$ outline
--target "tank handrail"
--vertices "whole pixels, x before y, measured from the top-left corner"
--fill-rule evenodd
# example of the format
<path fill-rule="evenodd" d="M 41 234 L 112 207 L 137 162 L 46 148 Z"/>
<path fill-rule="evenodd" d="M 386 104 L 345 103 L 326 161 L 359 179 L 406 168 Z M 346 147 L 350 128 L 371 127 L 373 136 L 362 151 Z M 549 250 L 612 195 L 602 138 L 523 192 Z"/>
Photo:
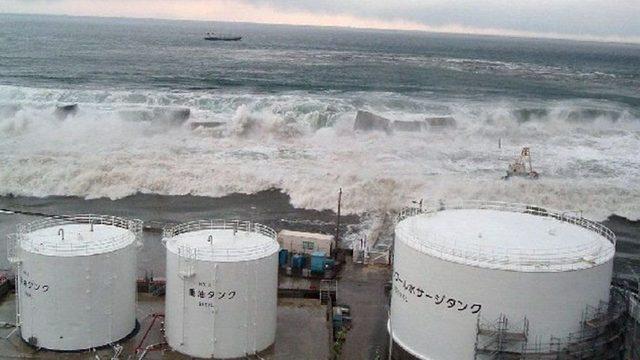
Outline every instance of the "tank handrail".
<path fill-rule="evenodd" d="M 499 248 L 475 246 L 460 246 L 454 241 L 435 241 L 436 235 L 430 234 L 433 240 L 425 240 L 425 234 L 421 235 L 419 241 L 416 236 L 406 234 L 400 230 L 397 235 L 410 239 L 411 243 L 422 251 L 428 253 L 437 253 L 441 257 L 455 261 L 462 258 L 467 264 L 491 264 L 509 266 L 516 268 L 530 267 L 543 268 L 553 266 L 554 270 L 564 271 L 579 268 L 578 265 L 588 263 L 599 257 L 613 253 L 613 248 L 606 249 L 604 253 L 600 246 L 589 246 L 547 250 L 508 248 Z M 441 245 L 449 242 L 452 246 Z"/>
<path fill-rule="evenodd" d="M 51 227 L 56 227 L 61 225 L 78 224 L 108 225 L 130 230 L 138 236 L 142 231 L 142 221 L 137 219 L 128 219 L 115 216 L 91 214 L 78 214 L 76 215 L 63 215 L 48 217 L 34 221 L 18 225 L 18 233 L 29 233 L 38 230 Z"/>
<path fill-rule="evenodd" d="M 274 244 L 269 243 L 240 249 L 214 249 L 200 248 L 194 249 L 185 244 L 177 247 L 179 250 L 180 254 L 192 254 L 193 259 L 201 259 L 205 258 L 208 259 L 218 257 L 222 257 L 226 260 L 232 260 L 236 259 L 241 260 L 247 259 L 256 254 L 267 254 L 271 249 L 275 249 Z M 198 250 L 194 252 L 191 250 Z"/>
<path fill-rule="evenodd" d="M 249 221 L 218 219 L 213 219 L 209 220 L 198 220 L 187 222 L 172 226 L 166 227 L 163 230 L 163 238 L 166 239 L 174 237 L 181 234 L 203 230 L 234 230 L 244 232 L 252 232 L 261 234 L 275 240 L 277 237 L 277 233 L 272 229 L 262 224 Z"/>
<path fill-rule="evenodd" d="M 230 230 L 235 232 L 254 233 L 266 236 L 275 241 L 277 238 L 277 233 L 272 229 L 262 224 L 248 221 L 217 219 L 211 219 L 209 220 L 197 220 L 166 227 L 163 230 L 163 243 L 166 245 L 167 240 L 179 235 L 191 232 L 206 230 Z M 187 245 L 182 245 L 177 248 L 185 254 L 193 254 L 192 256 L 196 258 L 205 257 L 209 258 L 221 256 L 228 260 L 239 259 L 244 259 L 258 253 L 265 253 L 274 247 L 274 243 L 267 243 L 254 246 L 245 247 L 241 249 L 235 248 L 216 248 L 212 247 L 204 248 L 199 248 L 194 252 L 192 248 Z"/>
<path fill-rule="evenodd" d="M 475 209 L 485 209 L 525 213 L 539 216 L 552 217 L 558 220 L 574 224 L 599 234 L 607 239 L 615 246 L 616 242 L 616 237 L 614 233 L 605 226 L 597 222 L 581 217 L 567 215 L 567 211 L 560 211 L 529 204 L 494 201 L 472 200 L 460 200 L 453 202 L 439 202 L 438 205 L 425 203 L 422 208 L 408 207 L 401 210 L 396 218 L 398 222 L 408 217 L 424 213 L 431 213 L 444 210 Z"/>
<path fill-rule="evenodd" d="M 547 249 L 488 247 L 475 244 L 459 245 L 455 239 L 443 239 L 442 235 L 434 233 L 421 233 L 419 238 L 408 229 L 397 228 L 396 234 L 405 238 L 415 247 L 424 252 L 437 254 L 441 257 L 455 262 L 464 259 L 465 263 L 475 264 L 494 265 L 500 268 L 509 267 L 516 269 L 531 268 L 553 271 L 562 271 L 573 270 L 584 267 L 588 263 L 611 256 L 615 251 L 616 238 L 614 233 L 603 225 L 580 217 L 570 216 L 564 213 L 531 205 L 485 201 L 462 201 L 451 204 L 441 202 L 436 205 L 428 205 L 421 208 L 406 208 L 400 211 L 397 217 L 398 222 L 415 215 L 433 213 L 444 210 L 459 209 L 487 209 L 525 213 L 540 216 L 551 217 L 561 221 L 577 225 L 604 237 L 613 245 L 605 248 L 600 244 L 587 244 L 578 246 Z"/>
<path fill-rule="evenodd" d="M 17 252 L 19 248 L 35 250 L 40 253 L 45 254 L 65 256 L 66 254 L 75 255 L 90 254 L 103 251 L 107 251 L 124 246 L 132 242 L 132 233 L 134 236 L 133 241 L 139 241 L 142 233 L 142 221 L 137 219 L 127 219 L 114 216 L 90 214 L 79 214 L 77 215 L 65 215 L 49 217 L 26 223 L 19 224 L 17 233 L 13 234 L 16 243 L 15 247 Z M 69 241 L 51 243 L 49 242 L 39 242 L 32 233 L 38 230 L 49 228 L 55 228 L 66 225 L 71 225 L 74 224 L 89 224 L 92 228 L 96 225 L 105 225 L 118 227 L 130 231 L 107 238 L 97 243 L 78 244 L 77 242 Z M 64 236 L 64 231 L 61 227 L 58 232 L 58 236 Z"/>

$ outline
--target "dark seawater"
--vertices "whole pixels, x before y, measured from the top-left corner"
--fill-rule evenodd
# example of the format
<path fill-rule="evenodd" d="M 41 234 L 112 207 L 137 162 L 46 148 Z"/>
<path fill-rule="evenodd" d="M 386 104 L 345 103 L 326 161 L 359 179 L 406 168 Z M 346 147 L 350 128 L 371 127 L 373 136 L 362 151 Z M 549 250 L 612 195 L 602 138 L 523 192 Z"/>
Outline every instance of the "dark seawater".
<path fill-rule="evenodd" d="M 65 87 L 182 90 L 241 89 L 270 92 L 282 90 L 331 91 L 380 91 L 404 93 L 435 92 L 439 95 L 469 98 L 502 96 L 519 98 L 566 99 L 580 98 L 616 101 L 638 107 L 640 47 L 636 45 L 609 44 L 550 40 L 521 39 L 420 33 L 246 24 L 148 20 L 0 15 L 0 84 L 36 87 Z M 244 36 L 242 42 L 206 42 L 201 37 L 212 26 L 219 30 Z"/>
<path fill-rule="evenodd" d="M 382 31 L 208 22 L 11 15 L 0 14 L 0 195 L 39 196 L 122 197 L 138 193 L 219 196 L 278 188 L 286 192 L 298 208 L 331 209 L 330 195 L 341 185 L 345 191 L 345 211 L 357 213 L 398 208 L 417 198 L 477 198 L 534 203 L 556 208 L 580 210 L 601 220 L 613 213 L 635 219 L 640 218 L 640 155 L 640 45 L 616 44 Z M 367 110 L 396 121 L 421 121 L 430 116 L 454 116 L 456 127 L 447 131 L 397 131 L 392 135 L 354 131 L 353 120 L 357 110 Z M 536 166 L 543 177 L 534 184 L 498 181 L 510 160 L 526 145 L 531 146 Z M 244 36 L 241 42 L 208 42 L 202 36 L 213 27 L 218 31 Z M 54 112 L 57 105 L 79 104 L 76 113 L 65 118 Z M 217 123 L 219 127 L 190 129 L 200 122 Z"/>

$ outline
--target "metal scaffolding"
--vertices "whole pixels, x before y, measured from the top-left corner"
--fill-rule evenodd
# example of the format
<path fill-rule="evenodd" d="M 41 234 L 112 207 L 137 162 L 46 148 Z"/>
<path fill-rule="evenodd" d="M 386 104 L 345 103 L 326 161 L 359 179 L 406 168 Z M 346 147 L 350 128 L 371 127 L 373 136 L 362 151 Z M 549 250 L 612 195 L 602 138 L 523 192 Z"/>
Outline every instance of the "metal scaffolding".
<path fill-rule="evenodd" d="M 626 337 L 625 335 L 627 353 L 625 359 L 632 360 L 640 360 L 640 298 L 637 294 L 629 292 L 627 297 L 628 301 L 628 314 L 626 332 Z"/>
<path fill-rule="evenodd" d="M 475 360 L 588 360 L 622 359 L 625 346 L 626 303 L 624 294 L 614 289 L 611 295 L 611 300 L 607 303 L 603 302 L 596 306 L 589 306 L 585 309 L 579 331 L 562 337 L 551 337 L 548 342 L 531 341 L 529 334 L 529 322 L 526 317 L 518 323 L 512 325 L 504 314 L 495 321 L 487 321 L 478 317 Z"/>
<path fill-rule="evenodd" d="M 493 360 L 520 359 L 519 354 L 522 354 L 526 348 L 528 339 L 529 323 L 526 317 L 518 324 L 511 325 L 508 319 L 504 314 L 500 314 L 497 320 L 490 322 L 484 322 L 478 316 L 475 355 L 475 359 L 489 359 Z"/>

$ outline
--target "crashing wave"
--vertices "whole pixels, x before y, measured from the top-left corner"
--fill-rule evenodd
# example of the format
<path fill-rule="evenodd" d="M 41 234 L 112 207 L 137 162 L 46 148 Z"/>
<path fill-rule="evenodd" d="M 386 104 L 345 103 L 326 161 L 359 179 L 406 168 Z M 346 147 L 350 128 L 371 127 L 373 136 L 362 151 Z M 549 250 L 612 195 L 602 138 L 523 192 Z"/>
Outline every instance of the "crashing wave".
<path fill-rule="evenodd" d="M 119 198 L 136 193 L 181 194 L 220 196 L 235 192 L 252 193 L 275 187 L 288 193 L 294 206 L 316 209 L 333 209 L 337 187 L 344 187 L 343 209 L 347 212 L 385 211 L 408 205 L 414 199 L 469 198 L 525 202 L 563 209 L 582 209 L 585 214 L 601 219 L 613 213 L 635 219 L 640 217 L 640 188 L 636 185 L 640 174 L 640 117 L 635 110 L 619 104 L 578 101 L 524 103 L 502 99 L 482 102 L 445 100 L 420 94 L 408 95 L 375 92 L 327 93 L 294 92 L 274 94 L 136 91 L 132 92 L 40 89 L 0 86 L 0 194 L 41 196 L 54 195 Z M 354 131 L 354 120 L 359 109 L 396 121 L 423 122 L 428 118 L 451 116 L 456 123 L 445 131 L 435 131 L 431 126 L 420 131 L 370 132 Z M 545 175 L 537 182 L 499 180 L 512 157 L 524 145 L 534 148 L 536 169 Z M 58 122 L 52 111 L 60 103 L 78 103 L 78 113 Z M 158 126 L 158 120 L 177 109 L 189 109 L 188 119 L 178 113 L 170 126 Z M 189 124 L 218 123 L 209 129 Z"/>

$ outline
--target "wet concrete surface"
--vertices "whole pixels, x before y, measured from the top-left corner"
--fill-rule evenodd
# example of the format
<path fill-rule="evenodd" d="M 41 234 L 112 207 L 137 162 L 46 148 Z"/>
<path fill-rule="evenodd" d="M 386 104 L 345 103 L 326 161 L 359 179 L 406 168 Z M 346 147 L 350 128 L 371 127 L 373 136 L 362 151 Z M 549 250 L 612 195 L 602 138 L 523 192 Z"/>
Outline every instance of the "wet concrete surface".
<path fill-rule="evenodd" d="M 278 325 L 273 355 L 266 354 L 262 357 L 266 359 L 290 360 L 297 359 L 328 359 L 330 354 L 330 323 L 327 318 L 327 311 L 326 306 L 320 304 L 320 300 L 310 299 L 279 299 L 278 310 Z"/>
<path fill-rule="evenodd" d="M 320 300 L 310 299 L 279 299 L 278 306 L 276 342 L 272 347 L 259 355 L 261 359 L 270 360 L 329 359 L 330 332 L 326 306 L 320 304 Z M 148 346 L 165 342 L 162 330 L 163 317 L 158 317 L 154 320 L 153 314 L 164 314 L 164 298 L 148 294 L 138 293 L 138 301 L 137 318 L 140 325 L 138 331 L 130 338 L 118 343 L 123 347 L 119 359 L 138 359 L 142 352 L 135 349 L 144 349 Z M 24 342 L 14 327 L 0 328 L 0 359 L 16 359 L 21 358 L 44 359 L 111 359 L 115 352 L 114 348 L 108 346 L 98 350 L 74 352 L 59 352 L 35 349 Z M 15 294 L 9 294 L 0 304 L 0 322 L 15 323 Z M 192 358 L 173 351 L 165 346 L 161 346 L 156 350 L 150 350 L 145 354 L 144 359 L 160 359 L 164 360 L 175 359 L 185 360 Z"/>
<path fill-rule="evenodd" d="M 60 197 L 40 199 L 0 197 L 0 208 L 8 207 L 60 214 L 80 213 L 84 212 L 103 213 L 140 218 L 159 228 L 164 224 L 206 218 L 250 218 L 278 229 L 286 228 L 330 232 L 333 228 L 334 215 L 332 211 L 320 212 L 295 209 L 288 204 L 286 196 L 275 191 L 252 195 L 235 195 L 219 200 L 189 196 L 163 197 L 152 195 L 138 195 L 116 201 L 104 199 L 90 200 Z M 383 266 L 364 266 L 347 262 L 339 276 L 338 303 L 351 306 L 352 324 L 341 350 L 340 359 L 385 359 L 388 347 L 386 324 L 389 298 L 384 289 L 384 285 L 391 277 L 391 268 Z M 260 357 L 267 359 L 326 359 L 330 357 L 329 323 L 326 319 L 325 307 L 319 305 L 317 300 L 280 299 L 278 310 L 278 328 L 276 345 Z M 640 269 L 640 223 L 613 216 L 603 223 L 618 234 L 617 255 L 614 268 L 618 274 L 629 274 L 634 269 Z M 92 353 L 79 353 L 65 354 L 35 350 L 24 343 L 17 334 L 5 340 L 13 328 L 0 328 L 0 359 L 23 358 L 77 359 L 96 358 L 111 358 L 114 349 L 108 348 Z M 161 233 L 148 230 L 145 235 L 145 246 L 139 256 L 138 275 L 150 272 L 157 276 L 164 276 L 165 251 L 160 241 Z M 148 314 L 164 311 L 164 299 L 139 293 L 138 319 L 142 328 L 134 337 L 122 343 L 124 351 L 133 355 L 152 319 Z M 5 235 L 14 231 L 16 224 L 39 219 L 33 216 L 0 213 L 0 269 L 7 269 Z M 0 304 L 0 321 L 15 322 L 15 298 L 11 295 Z M 186 359 L 182 355 L 169 351 L 150 351 L 145 359 Z M 162 341 L 161 328 L 155 324 L 143 346 Z M 345 220 L 346 225 L 357 223 L 356 217 Z"/>
<path fill-rule="evenodd" d="M 339 358 L 347 360 L 359 360 L 386 359 L 388 346 L 388 338 L 386 330 L 387 317 L 389 306 L 389 295 L 384 291 L 384 286 L 391 278 L 391 267 L 379 265 L 360 265 L 347 261 L 339 279 L 337 303 L 349 305 L 351 309 L 352 325 L 348 332 Z"/>
<path fill-rule="evenodd" d="M 71 197 L 50 197 L 46 198 L 0 197 L 0 208 L 54 215 L 85 213 L 97 213 L 143 219 L 153 229 L 144 232 L 144 246 L 138 255 L 138 276 L 149 274 L 162 277 L 165 272 L 165 250 L 161 243 L 161 228 L 168 224 L 206 218 L 247 219 L 266 224 L 278 230 L 283 228 L 330 233 L 335 232 L 335 214 L 331 211 L 317 211 L 292 208 L 287 196 L 278 191 L 274 190 L 252 195 L 237 194 L 218 199 L 189 196 L 161 196 L 140 194 L 114 201 L 107 199 L 88 200 Z M 314 299 L 279 299 L 277 341 L 271 349 L 260 356 L 265 359 L 326 359 L 330 357 L 330 323 L 327 316 L 327 309 Z M 140 323 L 140 330 L 130 339 L 121 342 L 125 356 L 120 359 L 135 355 L 135 349 L 163 341 L 159 324 L 161 319 L 157 320 L 143 344 L 142 338 L 154 319 L 149 314 L 164 312 L 164 299 L 140 293 L 137 317 Z M 61 353 L 33 349 L 23 342 L 17 332 L 8 339 L 0 341 L 0 358 L 27 357 L 53 359 L 111 358 L 115 352 L 110 347 L 93 352 Z M 42 219 L 41 216 L 5 213 L 0 213 L 0 270 L 10 270 L 11 266 L 6 259 L 6 234 L 14 232 L 17 224 Z M 12 294 L 0 304 L 0 321 L 15 322 L 15 298 Z M 169 350 L 148 352 L 145 359 L 182 359 L 186 357 Z M 348 216 L 341 219 L 344 229 L 358 222 L 358 216 Z M 0 336 L 8 336 L 13 328 L 0 329 Z M 308 283 L 295 285 L 309 287 Z"/>

